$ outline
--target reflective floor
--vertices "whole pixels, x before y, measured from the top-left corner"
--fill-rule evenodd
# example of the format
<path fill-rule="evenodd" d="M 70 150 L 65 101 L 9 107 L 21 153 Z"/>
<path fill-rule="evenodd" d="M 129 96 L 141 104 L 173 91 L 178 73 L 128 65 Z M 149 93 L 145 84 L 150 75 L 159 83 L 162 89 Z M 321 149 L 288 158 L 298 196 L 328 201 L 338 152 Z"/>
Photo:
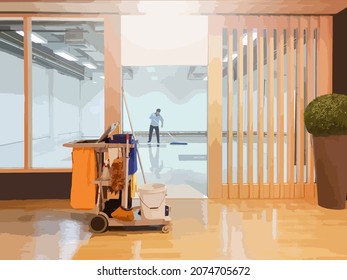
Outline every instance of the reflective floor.
<path fill-rule="evenodd" d="M 317 206 L 315 201 L 295 200 L 274 200 L 228 201 L 205 199 L 168 199 L 167 203 L 172 207 L 172 231 L 166 234 L 161 232 L 159 228 L 112 228 L 102 234 L 93 234 L 89 232 L 88 223 L 94 211 L 71 210 L 68 200 L 48 200 L 0 201 L 0 259 L 49 259 L 53 260 L 64 259 L 166 259 L 281 259 L 347 259 L 347 210 L 330 210 Z"/>

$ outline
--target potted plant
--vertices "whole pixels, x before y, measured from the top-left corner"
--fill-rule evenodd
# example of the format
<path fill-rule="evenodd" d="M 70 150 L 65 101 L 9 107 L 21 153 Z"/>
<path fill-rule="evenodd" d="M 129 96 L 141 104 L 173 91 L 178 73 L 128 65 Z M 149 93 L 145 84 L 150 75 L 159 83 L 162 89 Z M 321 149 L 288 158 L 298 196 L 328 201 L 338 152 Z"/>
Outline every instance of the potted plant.
<path fill-rule="evenodd" d="M 330 209 L 345 209 L 347 189 L 347 95 L 333 93 L 320 96 L 311 101 L 305 109 L 304 116 L 304 120 L 307 131 L 312 135 L 312 141 L 316 174 L 317 191 L 318 199 L 318 205 Z"/>

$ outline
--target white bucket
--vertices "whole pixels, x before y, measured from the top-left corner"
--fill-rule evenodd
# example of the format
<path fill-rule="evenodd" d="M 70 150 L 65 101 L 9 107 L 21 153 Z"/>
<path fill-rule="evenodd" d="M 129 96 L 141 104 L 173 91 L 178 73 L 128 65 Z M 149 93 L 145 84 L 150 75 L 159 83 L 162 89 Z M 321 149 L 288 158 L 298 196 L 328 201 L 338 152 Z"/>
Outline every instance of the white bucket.
<path fill-rule="evenodd" d="M 165 219 L 165 208 L 166 186 L 163 184 L 156 183 L 154 184 L 146 184 L 139 187 L 140 204 L 141 210 L 141 216 L 143 215 L 144 218 L 153 220 L 154 219 Z"/>

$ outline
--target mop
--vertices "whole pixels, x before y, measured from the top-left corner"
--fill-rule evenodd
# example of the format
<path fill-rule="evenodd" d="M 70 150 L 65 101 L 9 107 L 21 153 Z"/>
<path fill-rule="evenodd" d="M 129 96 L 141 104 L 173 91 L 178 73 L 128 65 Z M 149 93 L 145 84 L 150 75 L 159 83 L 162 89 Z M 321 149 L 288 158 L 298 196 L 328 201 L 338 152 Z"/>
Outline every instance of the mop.
<path fill-rule="evenodd" d="M 134 219 L 134 213 L 129 204 L 129 179 L 128 175 L 129 169 L 129 135 L 127 132 L 126 137 L 126 153 L 125 174 L 125 184 L 123 189 L 121 192 L 121 206 L 116 209 L 111 215 L 114 218 L 124 221 L 133 221 Z"/>
<path fill-rule="evenodd" d="M 131 129 L 135 142 L 136 142 L 136 139 L 135 132 L 134 132 L 131 120 L 130 115 L 127 104 L 123 89 L 122 87 L 122 92 L 123 100 L 125 105 L 128 118 Z M 143 178 L 144 184 L 146 184 L 146 181 L 143 169 L 141 160 L 139 151 L 136 144 L 136 149 L 138 158 L 140 165 L 141 170 Z"/>
<path fill-rule="evenodd" d="M 167 130 L 166 132 L 173 140 L 174 141 L 170 142 L 170 145 L 186 145 L 189 143 L 185 142 L 177 141 Z M 154 118 L 153 120 L 159 125 L 159 124 Z"/>

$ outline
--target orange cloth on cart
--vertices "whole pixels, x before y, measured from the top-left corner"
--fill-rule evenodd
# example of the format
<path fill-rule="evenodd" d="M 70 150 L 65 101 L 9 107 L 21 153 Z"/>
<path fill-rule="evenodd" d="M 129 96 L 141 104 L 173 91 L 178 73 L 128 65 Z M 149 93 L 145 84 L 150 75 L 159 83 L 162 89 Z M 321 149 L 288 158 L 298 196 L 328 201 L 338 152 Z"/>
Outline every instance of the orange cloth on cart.
<path fill-rule="evenodd" d="M 70 203 L 73 209 L 91 209 L 95 208 L 96 202 L 97 187 L 94 181 L 97 177 L 97 163 L 96 154 L 93 148 L 74 148 L 72 154 L 72 181 L 70 199 Z"/>
<path fill-rule="evenodd" d="M 124 187 L 125 180 L 124 167 L 123 168 L 124 162 L 124 158 L 118 158 L 113 161 L 111 169 L 111 189 L 115 192 L 122 190 Z"/>

